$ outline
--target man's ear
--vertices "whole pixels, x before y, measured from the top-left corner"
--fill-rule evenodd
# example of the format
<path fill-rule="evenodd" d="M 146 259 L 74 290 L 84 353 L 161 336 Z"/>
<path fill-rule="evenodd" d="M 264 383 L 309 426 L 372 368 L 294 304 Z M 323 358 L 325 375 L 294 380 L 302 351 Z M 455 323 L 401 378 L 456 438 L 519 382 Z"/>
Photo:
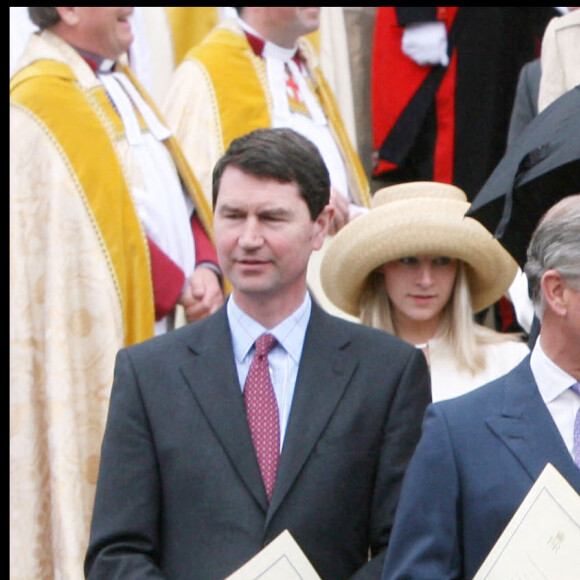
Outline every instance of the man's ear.
<path fill-rule="evenodd" d="M 79 23 L 80 18 L 78 13 L 75 7 L 56 7 L 56 9 L 59 14 L 62 21 L 69 26 L 73 26 Z"/>
<path fill-rule="evenodd" d="M 318 250 L 321 248 L 328 233 L 334 213 L 334 209 L 330 205 L 326 205 L 316 219 L 314 223 L 313 244 L 313 249 Z"/>
<path fill-rule="evenodd" d="M 566 314 L 567 308 L 567 292 L 566 294 L 567 285 L 560 272 L 554 269 L 549 269 L 543 274 L 541 281 L 541 287 L 547 306 L 558 315 L 563 316 Z"/>

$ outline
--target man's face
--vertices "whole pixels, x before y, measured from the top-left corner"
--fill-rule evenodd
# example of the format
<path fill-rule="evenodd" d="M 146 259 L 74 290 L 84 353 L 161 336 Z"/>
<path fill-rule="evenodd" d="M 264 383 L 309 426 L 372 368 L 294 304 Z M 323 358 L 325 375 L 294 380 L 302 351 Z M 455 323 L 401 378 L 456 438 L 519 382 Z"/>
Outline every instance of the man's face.
<path fill-rule="evenodd" d="M 134 7 L 76 7 L 75 9 L 78 20 L 75 33 L 80 42 L 72 42 L 77 47 L 105 58 L 115 60 L 128 50 L 133 40 L 133 34 L 128 20 L 133 12 Z"/>
<path fill-rule="evenodd" d="M 580 279 L 575 279 L 570 286 L 568 284 L 568 307 L 567 322 L 570 334 L 570 347 L 580 354 Z M 580 361 L 578 365 L 580 368 Z"/>
<path fill-rule="evenodd" d="M 319 27 L 320 21 L 320 7 L 269 7 L 264 9 L 266 18 L 269 22 L 268 30 L 275 31 L 275 35 L 270 39 L 282 46 L 292 47 L 300 36 L 316 31 Z"/>
<path fill-rule="evenodd" d="M 267 178 L 259 178 L 245 173 L 236 167 L 230 166 L 225 169 L 220 183 L 214 215 L 214 229 L 219 263 L 225 275 L 234 286 L 234 295 L 239 305 L 273 302 L 280 300 L 289 304 L 301 303 L 306 289 L 306 271 L 311 252 L 322 246 L 328 228 L 329 220 L 327 209 L 313 222 L 306 203 L 300 194 L 296 183 L 283 183 Z"/>

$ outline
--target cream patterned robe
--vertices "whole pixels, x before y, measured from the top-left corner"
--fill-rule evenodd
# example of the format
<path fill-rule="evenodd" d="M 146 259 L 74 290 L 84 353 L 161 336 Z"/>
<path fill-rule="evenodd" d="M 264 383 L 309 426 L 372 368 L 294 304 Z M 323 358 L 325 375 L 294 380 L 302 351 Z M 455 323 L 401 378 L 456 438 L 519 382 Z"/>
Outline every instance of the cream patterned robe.
<path fill-rule="evenodd" d="M 10 531 L 10 580 L 83 579 L 83 561 L 88 538 L 102 439 L 108 406 L 116 353 L 126 342 L 122 301 L 110 254 L 83 190 L 61 146 L 45 124 L 28 109 L 12 102 L 10 106 Z M 78 77 L 81 84 L 94 83 L 95 77 L 84 69 L 76 52 L 53 35 L 33 38 L 23 59 L 30 63 L 39 55 L 81 66 Z M 91 134 L 83 137 L 90 145 Z"/>

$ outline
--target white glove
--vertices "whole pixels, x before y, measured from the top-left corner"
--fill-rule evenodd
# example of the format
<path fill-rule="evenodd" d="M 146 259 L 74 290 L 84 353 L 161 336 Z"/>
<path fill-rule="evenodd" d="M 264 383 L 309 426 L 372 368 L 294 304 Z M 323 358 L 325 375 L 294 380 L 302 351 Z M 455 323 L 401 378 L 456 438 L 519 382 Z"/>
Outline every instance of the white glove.
<path fill-rule="evenodd" d="M 434 65 L 439 64 L 445 66 L 450 62 L 447 53 L 447 35 L 444 22 L 424 22 L 407 25 L 403 33 L 402 42 L 402 49 L 403 53 L 420 65 Z"/>
<path fill-rule="evenodd" d="M 525 332 L 530 333 L 534 316 L 534 307 L 528 292 L 528 279 L 524 272 L 518 267 L 516 275 L 507 291 L 507 295 L 514 309 L 516 320 Z"/>

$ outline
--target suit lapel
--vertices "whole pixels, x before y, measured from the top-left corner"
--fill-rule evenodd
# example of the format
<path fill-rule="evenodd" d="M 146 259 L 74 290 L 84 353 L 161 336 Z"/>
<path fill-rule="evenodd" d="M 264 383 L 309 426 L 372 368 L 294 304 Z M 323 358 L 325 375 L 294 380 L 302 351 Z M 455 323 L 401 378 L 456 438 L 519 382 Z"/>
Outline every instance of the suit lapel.
<path fill-rule="evenodd" d="M 268 521 L 280 505 L 314 448 L 324 429 L 330 420 L 350 380 L 358 361 L 340 349 L 349 342 L 349 337 L 341 328 L 335 325 L 330 317 L 322 312 L 314 303 L 311 318 L 307 332 L 292 406 L 272 499 L 268 516 Z"/>
<path fill-rule="evenodd" d="M 528 473 L 534 482 L 548 462 L 552 463 L 574 488 L 580 494 L 580 472 L 574 463 L 553 420 L 540 395 L 527 358 L 517 369 L 506 377 L 504 400 L 501 415 L 489 419 L 487 423 L 500 439 L 511 451 Z"/>
<path fill-rule="evenodd" d="M 259 504 L 266 510 L 267 506 L 266 495 L 247 422 L 244 404 L 239 384 L 225 308 L 222 308 L 217 314 L 203 322 L 198 324 L 199 332 L 191 336 L 188 346 L 192 352 L 192 358 L 183 365 L 181 369 L 195 399 L 205 415 L 207 420 L 234 467 Z"/>

